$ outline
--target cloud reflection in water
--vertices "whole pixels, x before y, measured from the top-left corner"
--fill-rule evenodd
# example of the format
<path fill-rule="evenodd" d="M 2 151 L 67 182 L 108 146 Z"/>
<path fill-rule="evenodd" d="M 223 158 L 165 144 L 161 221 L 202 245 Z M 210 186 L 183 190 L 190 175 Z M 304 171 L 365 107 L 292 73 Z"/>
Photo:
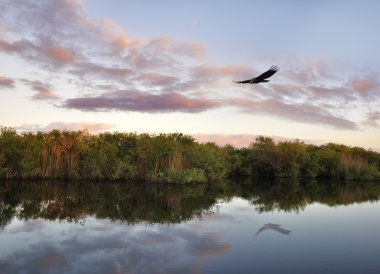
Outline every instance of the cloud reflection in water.
<path fill-rule="evenodd" d="M 7 273 L 179 273 L 195 273 L 202 271 L 203 265 L 208 258 L 229 253 L 231 248 L 231 244 L 223 242 L 222 236 L 216 232 L 205 231 L 198 229 L 186 229 L 180 226 L 154 225 L 146 225 L 140 224 L 132 226 L 120 223 L 112 223 L 112 227 L 104 220 L 94 220 L 85 225 L 85 228 L 77 223 L 62 223 L 58 226 L 48 222 L 41 224 L 41 220 L 33 220 L 12 228 L 8 227 L 3 233 L 17 235 L 17 233 L 33 233 L 31 241 L 23 243 L 23 247 L 15 251 L 8 256 L 0 260 L 0 273 Z M 109 229 L 107 231 L 99 229 L 102 223 Z M 50 237 L 53 230 L 56 237 Z M 34 225 L 35 221 L 39 225 Z M 32 230 L 34 226 L 36 230 Z"/>

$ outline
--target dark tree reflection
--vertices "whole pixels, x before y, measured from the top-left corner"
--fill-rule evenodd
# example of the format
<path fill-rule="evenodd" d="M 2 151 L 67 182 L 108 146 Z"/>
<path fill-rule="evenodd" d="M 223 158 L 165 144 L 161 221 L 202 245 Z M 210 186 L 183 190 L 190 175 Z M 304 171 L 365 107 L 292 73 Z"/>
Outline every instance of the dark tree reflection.
<path fill-rule="evenodd" d="M 212 208 L 220 200 L 228 201 L 234 197 L 240 197 L 249 201 L 258 213 L 277 210 L 286 211 L 301 211 L 310 203 L 317 202 L 330 206 L 343 205 L 378 200 L 380 195 L 380 185 L 374 182 L 368 183 L 342 185 L 341 183 L 327 182 L 277 181 L 273 182 L 257 181 L 248 181 L 240 182 L 228 181 L 215 185 L 204 184 L 196 185 L 169 185 L 121 183 L 98 183 L 81 181 L 65 182 L 41 181 L 37 182 L 25 181 L 10 181 L 1 183 L 0 192 L 0 227 L 4 227 L 15 217 L 25 220 L 40 218 L 51 220 L 79 221 L 86 216 L 125 222 L 131 224 L 139 222 L 156 223 L 178 223 L 186 221 L 203 214 L 212 214 Z"/>

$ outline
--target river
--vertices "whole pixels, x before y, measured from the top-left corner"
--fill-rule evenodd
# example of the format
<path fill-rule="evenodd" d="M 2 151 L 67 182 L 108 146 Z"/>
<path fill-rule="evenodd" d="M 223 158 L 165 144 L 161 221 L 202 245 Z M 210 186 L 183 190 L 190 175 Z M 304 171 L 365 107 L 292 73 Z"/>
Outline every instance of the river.
<path fill-rule="evenodd" d="M 0 182 L 0 273 L 226 273 L 380 273 L 380 183 L 356 183 L 313 181 L 308 182 L 288 181 L 264 182 L 246 180 L 242 182 L 227 181 L 216 184 L 186 185 L 155 185 L 132 183 L 99 183 L 79 181 L 66 182 L 60 181 L 16 181 Z"/>

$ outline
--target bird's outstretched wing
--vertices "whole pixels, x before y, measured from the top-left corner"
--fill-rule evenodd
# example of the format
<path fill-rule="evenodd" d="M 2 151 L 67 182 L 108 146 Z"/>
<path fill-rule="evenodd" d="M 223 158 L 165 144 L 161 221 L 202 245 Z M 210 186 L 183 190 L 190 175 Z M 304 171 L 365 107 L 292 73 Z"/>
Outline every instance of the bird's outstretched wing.
<path fill-rule="evenodd" d="M 263 73 L 257 77 L 256 78 L 257 81 L 260 82 L 270 77 L 278 71 L 278 67 L 276 66 L 272 66 L 269 70 Z"/>
<path fill-rule="evenodd" d="M 251 79 L 247 79 L 249 80 L 237 81 L 232 81 L 239 84 L 243 84 L 250 83 Z"/>

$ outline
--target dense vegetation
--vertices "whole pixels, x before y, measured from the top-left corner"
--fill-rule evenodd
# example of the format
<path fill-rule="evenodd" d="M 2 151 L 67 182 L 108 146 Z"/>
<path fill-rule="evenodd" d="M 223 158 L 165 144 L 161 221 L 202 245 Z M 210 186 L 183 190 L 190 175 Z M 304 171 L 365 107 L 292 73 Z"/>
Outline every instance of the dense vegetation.
<path fill-rule="evenodd" d="M 14 129 L 3 127 L 0 131 L 0 178 L 76 178 L 101 180 L 106 179 L 117 180 L 180 183 L 219 181 L 227 176 L 242 176 L 251 175 L 259 177 L 288 178 L 327 178 L 357 180 L 380 179 L 380 153 L 361 148 L 335 144 L 329 144 L 320 146 L 310 145 L 296 140 L 276 143 L 271 138 L 259 137 L 247 148 L 238 149 L 228 145 L 221 147 L 213 143 L 199 144 L 192 137 L 177 133 L 156 135 L 127 133 L 104 133 L 92 136 L 85 131 L 58 131 L 17 134 Z"/>

